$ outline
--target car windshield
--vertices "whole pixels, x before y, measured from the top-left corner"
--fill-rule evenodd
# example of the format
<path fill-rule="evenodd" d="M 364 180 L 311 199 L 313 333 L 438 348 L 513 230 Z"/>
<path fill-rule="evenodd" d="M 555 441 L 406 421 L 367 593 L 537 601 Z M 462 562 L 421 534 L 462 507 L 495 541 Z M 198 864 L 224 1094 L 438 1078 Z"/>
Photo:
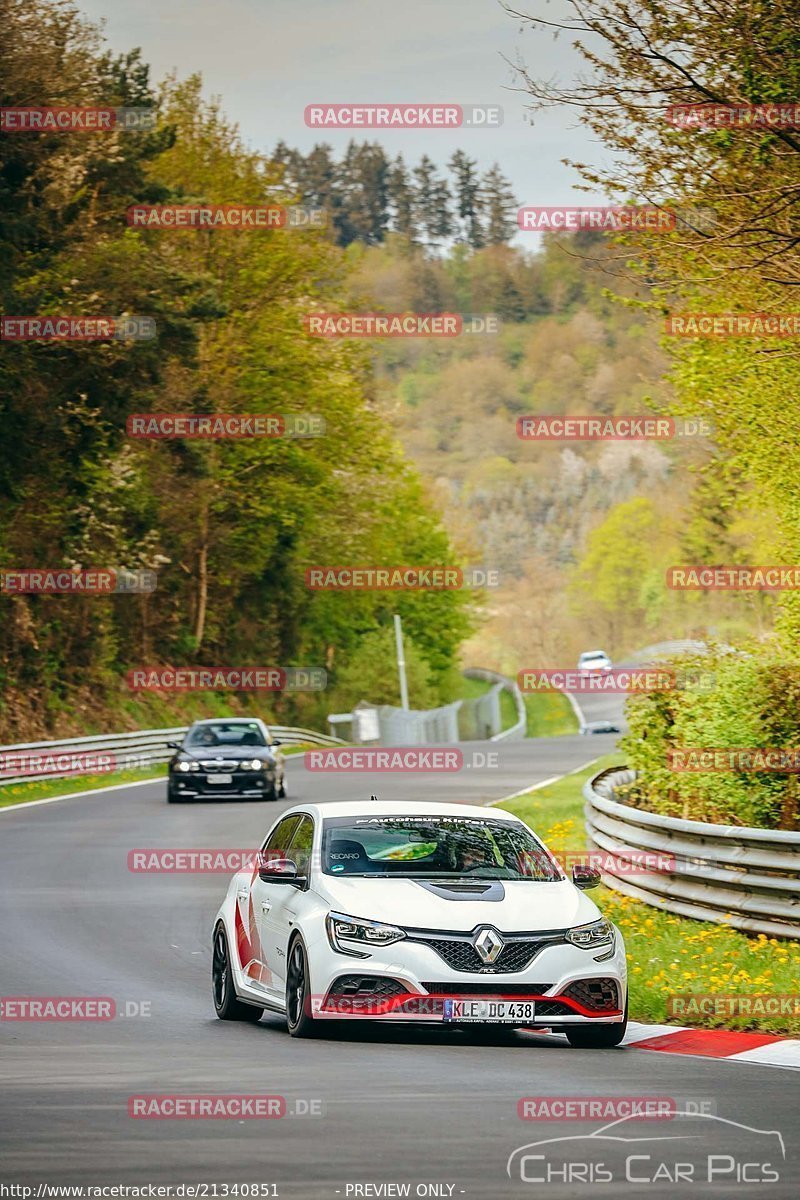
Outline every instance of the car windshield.
<path fill-rule="evenodd" d="M 218 721 L 195 726 L 189 731 L 184 745 L 191 748 L 205 747 L 256 746 L 264 747 L 267 743 L 260 727 L 256 722 L 232 722 Z"/>
<path fill-rule="evenodd" d="M 364 817 L 330 818 L 323 822 L 322 869 L 327 874 L 348 876 L 359 875 L 411 878 L 423 877 L 554 882 L 564 878 L 558 867 L 540 842 L 523 825 L 498 820 L 461 817 L 394 817 L 373 815 Z"/>

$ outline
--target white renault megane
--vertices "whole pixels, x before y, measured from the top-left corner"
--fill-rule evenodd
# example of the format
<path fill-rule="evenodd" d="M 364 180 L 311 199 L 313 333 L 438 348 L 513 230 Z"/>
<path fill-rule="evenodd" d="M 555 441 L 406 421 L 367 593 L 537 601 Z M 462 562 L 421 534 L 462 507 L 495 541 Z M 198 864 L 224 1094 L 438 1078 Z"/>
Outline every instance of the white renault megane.
<path fill-rule="evenodd" d="M 372 801 L 295 806 L 282 815 L 264 841 L 253 867 L 235 874 L 214 924 L 212 977 L 215 1009 L 221 1020 L 257 1021 L 265 1010 L 285 1014 L 290 1035 L 313 1036 L 326 1020 L 369 1019 L 436 1022 L 455 1027 L 479 1024 L 558 1030 L 578 1047 L 612 1047 L 622 1042 L 627 1022 L 626 953 L 621 935 L 584 893 L 600 881 L 597 873 L 578 865 L 569 880 L 544 845 L 519 818 L 502 811 L 449 803 Z"/>

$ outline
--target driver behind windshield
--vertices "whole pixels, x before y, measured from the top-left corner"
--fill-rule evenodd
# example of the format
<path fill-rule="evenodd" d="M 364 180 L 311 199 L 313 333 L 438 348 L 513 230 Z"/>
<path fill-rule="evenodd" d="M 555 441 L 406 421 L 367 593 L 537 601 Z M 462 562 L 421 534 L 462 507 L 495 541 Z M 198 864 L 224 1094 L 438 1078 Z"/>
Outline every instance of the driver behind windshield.
<path fill-rule="evenodd" d="M 493 867 L 497 865 L 487 846 L 474 842 L 469 842 L 462 848 L 458 858 L 458 870 L 466 872 L 472 871 L 482 867 Z"/>

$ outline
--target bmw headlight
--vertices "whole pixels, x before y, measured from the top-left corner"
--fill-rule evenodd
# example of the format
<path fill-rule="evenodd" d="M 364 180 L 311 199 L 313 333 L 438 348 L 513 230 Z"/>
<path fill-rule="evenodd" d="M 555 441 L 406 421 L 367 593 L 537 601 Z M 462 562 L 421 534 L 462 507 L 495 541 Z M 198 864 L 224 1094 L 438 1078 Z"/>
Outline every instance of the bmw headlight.
<path fill-rule="evenodd" d="M 196 760 L 182 760 L 177 763 L 177 769 L 182 772 L 196 771 L 199 770 L 199 765 Z"/>
<path fill-rule="evenodd" d="M 611 923 L 603 918 L 591 923 L 572 928 L 566 934 L 566 940 L 578 947 L 589 950 L 612 945 L 614 938 L 614 929 Z"/>
<path fill-rule="evenodd" d="M 355 918 L 331 911 L 326 918 L 326 927 L 330 943 L 333 949 L 341 953 L 356 957 L 367 957 L 370 946 L 387 946 L 404 938 L 405 934 L 403 930 L 393 925 L 359 918 Z"/>
<path fill-rule="evenodd" d="M 242 760 L 239 765 L 241 770 L 257 770 L 266 769 L 268 765 L 264 760 L 258 759 L 254 759 L 252 760 Z"/>

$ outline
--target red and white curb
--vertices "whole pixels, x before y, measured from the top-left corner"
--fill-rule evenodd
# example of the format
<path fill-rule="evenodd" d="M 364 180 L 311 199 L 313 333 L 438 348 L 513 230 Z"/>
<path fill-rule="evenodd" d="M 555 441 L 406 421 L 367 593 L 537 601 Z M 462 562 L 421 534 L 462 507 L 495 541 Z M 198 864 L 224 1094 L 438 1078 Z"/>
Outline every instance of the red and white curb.
<path fill-rule="evenodd" d="M 761 1065 L 800 1069 L 800 1041 L 766 1033 L 658 1025 L 647 1025 L 630 1022 L 622 1045 L 638 1049 L 730 1060 Z"/>
<path fill-rule="evenodd" d="M 800 1040 L 764 1033 L 666 1025 L 648 1025 L 629 1021 L 627 1031 L 620 1046 L 633 1049 L 727 1060 L 752 1064 L 800 1070 Z M 544 1036 L 566 1043 L 566 1038 L 562 1035 L 547 1032 Z M 541 1034 L 545 1031 L 529 1029 L 525 1032 Z"/>

